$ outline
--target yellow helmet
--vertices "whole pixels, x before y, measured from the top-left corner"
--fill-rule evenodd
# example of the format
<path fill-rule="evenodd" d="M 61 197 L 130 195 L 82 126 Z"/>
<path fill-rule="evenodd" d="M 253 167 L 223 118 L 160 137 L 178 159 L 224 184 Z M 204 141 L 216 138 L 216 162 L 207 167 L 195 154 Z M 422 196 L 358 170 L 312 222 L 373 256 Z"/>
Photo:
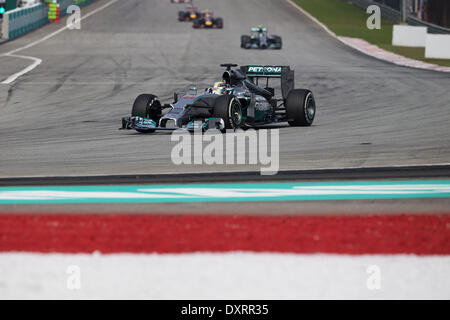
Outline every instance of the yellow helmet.
<path fill-rule="evenodd" d="M 214 84 L 213 93 L 215 94 L 222 95 L 224 92 L 224 90 L 226 86 L 225 82 L 217 82 Z"/>

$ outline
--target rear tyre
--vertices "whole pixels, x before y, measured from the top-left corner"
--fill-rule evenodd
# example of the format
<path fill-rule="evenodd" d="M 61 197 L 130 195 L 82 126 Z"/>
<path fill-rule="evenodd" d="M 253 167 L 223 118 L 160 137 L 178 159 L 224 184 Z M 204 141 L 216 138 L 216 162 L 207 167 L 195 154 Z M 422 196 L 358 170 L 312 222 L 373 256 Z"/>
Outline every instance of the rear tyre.
<path fill-rule="evenodd" d="M 222 95 L 215 100 L 214 109 L 213 115 L 218 118 L 222 118 L 225 124 L 225 129 L 237 129 L 241 126 L 242 120 L 242 107 L 238 99 L 231 95 Z"/>
<path fill-rule="evenodd" d="M 135 100 L 132 109 L 131 115 L 134 117 L 138 116 L 145 118 L 149 118 L 158 123 L 161 116 L 161 103 L 155 95 L 147 94 L 140 94 Z M 137 130 L 138 132 L 145 133 L 151 133 L 156 130 Z"/>
<path fill-rule="evenodd" d="M 310 90 L 302 89 L 292 89 L 289 93 L 286 99 L 285 104 L 286 113 L 289 120 L 288 123 L 292 126 L 310 126 L 313 122 L 315 117 L 316 111 L 316 106 L 314 96 Z"/>

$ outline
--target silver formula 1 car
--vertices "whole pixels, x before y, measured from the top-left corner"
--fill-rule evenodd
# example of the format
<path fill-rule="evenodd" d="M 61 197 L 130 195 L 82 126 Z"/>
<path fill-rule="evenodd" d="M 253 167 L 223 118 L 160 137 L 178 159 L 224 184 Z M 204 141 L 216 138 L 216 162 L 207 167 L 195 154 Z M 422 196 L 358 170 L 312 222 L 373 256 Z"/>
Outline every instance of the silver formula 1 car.
<path fill-rule="evenodd" d="M 186 6 L 186 10 L 184 11 L 179 11 L 178 16 L 178 20 L 182 22 L 185 21 L 193 21 L 197 19 L 201 16 L 201 13 L 199 12 L 197 7 L 191 4 L 191 5 Z"/>
<path fill-rule="evenodd" d="M 133 129 L 143 133 L 151 133 L 157 130 L 174 130 L 179 128 L 190 131 L 199 130 L 217 129 L 223 132 L 227 129 L 231 129 L 255 127 L 272 123 L 287 122 L 292 126 L 310 126 L 313 122 L 316 112 L 316 105 L 314 97 L 311 91 L 306 89 L 294 89 L 294 71 L 288 66 L 244 66 L 235 69 L 231 69 L 238 66 L 234 64 L 222 64 L 226 69 L 222 76 L 222 81 L 216 82 L 214 86 L 205 89 L 202 93 L 198 93 L 196 87 L 191 87 L 189 92 L 175 93 L 173 102 L 164 105 L 154 94 L 141 94 L 135 99 L 130 116 L 122 118 L 122 129 Z M 269 87 L 270 79 L 279 79 L 281 86 L 281 95 L 276 97 L 274 87 Z M 260 86 L 260 82 L 265 86 Z"/>
<path fill-rule="evenodd" d="M 248 49 L 282 49 L 282 37 L 275 35 L 269 35 L 266 28 L 261 25 L 251 28 L 251 35 L 241 35 L 241 48 Z"/>

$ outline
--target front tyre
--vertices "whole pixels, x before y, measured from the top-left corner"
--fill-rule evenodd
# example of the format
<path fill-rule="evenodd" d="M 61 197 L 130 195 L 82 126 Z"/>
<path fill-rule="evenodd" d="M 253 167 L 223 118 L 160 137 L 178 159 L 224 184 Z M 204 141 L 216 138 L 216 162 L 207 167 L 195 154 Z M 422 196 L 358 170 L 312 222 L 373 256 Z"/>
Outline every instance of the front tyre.
<path fill-rule="evenodd" d="M 248 35 L 242 35 L 241 38 L 241 48 L 248 49 L 250 47 L 251 39 Z"/>
<path fill-rule="evenodd" d="M 150 119 L 158 123 L 161 116 L 161 104 L 159 100 L 155 95 L 149 94 L 140 94 L 135 100 L 132 109 L 131 113 L 132 117 L 140 117 Z M 151 133 L 156 130 L 137 130 L 138 132 L 145 133 Z"/>
<path fill-rule="evenodd" d="M 275 44 L 275 49 L 282 49 L 282 38 L 278 36 L 274 36 Z"/>
<path fill-rule="evenodd" d="M 217 28 L 222 29 L 223 27 L 223 20 L 222 18 L 218 18 L 215 20 L 215 24 Z"/>
<path fill-rule="evenodd" d="M 200 28 L 204 23 L 204 20 L 202 19 L 196 19 L 198 20 L 194 20 L 193 24 L 193 28 L 196 29 Z"/>
<path fill-rule="evenodd" d="M 294 126 L 311 126 L 314 120 L 316 112 L 316 105 L 314 97 L 310 90 L 302 89 L 292 89 L 289 93 L 286 99 L 285 104 L 286 113 L 288 120 L 289 125 Z"/>
<path fill-rule="evenodd" d="M 214 105 L 214 117 L 222 118 L 225 124 L 225 129 L 237 129 L 241 127 L 242 121 L 242 107 L 238 99 L 231 95 L 222 95 L 217 98 Z"/>

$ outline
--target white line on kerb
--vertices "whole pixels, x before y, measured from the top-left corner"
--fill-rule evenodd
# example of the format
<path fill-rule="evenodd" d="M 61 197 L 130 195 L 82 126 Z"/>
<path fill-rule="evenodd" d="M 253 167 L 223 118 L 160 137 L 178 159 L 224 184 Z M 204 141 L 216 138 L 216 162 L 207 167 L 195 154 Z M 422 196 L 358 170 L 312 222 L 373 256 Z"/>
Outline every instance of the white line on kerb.
<path fill-rule="evenodd" d="M 9 84 L 13 82 L 18 78 L 23 75 L 29 72 L 38 66 L 42 61 L 41 59 L 34 57 L 28 56 L 14 55 L 18 52 L 30 48 L 47 40 L 51 38 L 68 29 L 67 25 L 47 35 L 40 39 L 18 48 L 3 54 L 0 57 L 6 56 L 16 57 L 35 61 L 31 65 L 20 71 L 10 76 L 0 84 Z M 90 12 L 82 17 L 80 21 L 85 19 L 94 14 L 106 8 L 119 0 L 112 0 L 104 5 Z"/>

